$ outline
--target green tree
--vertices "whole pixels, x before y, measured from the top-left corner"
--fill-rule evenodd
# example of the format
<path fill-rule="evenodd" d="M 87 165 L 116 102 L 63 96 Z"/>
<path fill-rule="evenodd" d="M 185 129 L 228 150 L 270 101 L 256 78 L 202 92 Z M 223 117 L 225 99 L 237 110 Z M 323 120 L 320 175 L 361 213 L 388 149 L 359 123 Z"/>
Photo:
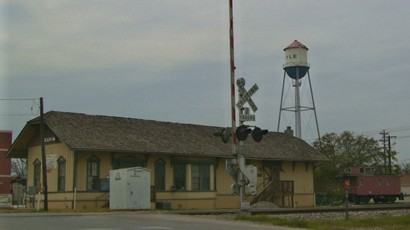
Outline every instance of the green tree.
<path fill-rule="evenodd" d="M 376 165 L 380 165 L 384 160 L 384 156 L 383 151 L 380 150 L 377 140 L 361 135 L 356 136 L 353 132 L 345 131 L 340 134 L 332 133 L 325 134 L 320 140 L 316 140 L 313 144 L 314 147 L 329 158 L 329 162 L 326 162 L 318 164 L 315 171 L 315 180 L 317 181 L 316 188 L 320 190 L 325 190 L 327 191 L 339 188 L 338 181 L 334 179 L 339 175 L 343 174 L 345 169 L 355 166 Z"/>

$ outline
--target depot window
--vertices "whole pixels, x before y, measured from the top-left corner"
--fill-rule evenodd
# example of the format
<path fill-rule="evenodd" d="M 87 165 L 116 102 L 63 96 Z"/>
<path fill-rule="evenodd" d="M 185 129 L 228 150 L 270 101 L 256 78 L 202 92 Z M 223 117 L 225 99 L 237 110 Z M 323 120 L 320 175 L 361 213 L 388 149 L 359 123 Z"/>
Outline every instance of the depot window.
<path fill-rule="evenodd" d="M 185 191 L 186 189 L 186 172 L 187 172 L 186 168 L 186 164 L 182 163 L 175 163 L 173 167 L 174 171 L 173 170 L 174 176 L 174 184 L 172 188 L 170 189 L 177 191 Z"/>
<path fill-rule="evenodd" d="M 65 191 L 66 166 L 66 160 L 62 157 L 61 157 L 57 160 L 58 166 L 58 176 L 57 181 L 58 191 L 60 192 Z"/>
<path fill-rule="evenodd" d="M 165 161 L 161 159 L 160 159 L 155 162 L 155 189 L 159 191 L 164 191 L 165 189 Z"/>
<path fill-rule="evenodd" d="M 192 191 L 209 191 L 210 189 L 210 165 L 208 164 L 193 164 L 191 168 L 192 168 Z"/>
<path fill-rule="evenodd" d="M 92 157 L 87 160 L 87 191 L 98 191 L 100 187 L 99 179 L 100 167 L 100 160 L 96 157 Z"/>
<path fill-rule="evenodd" d="M 39 187 L 40 183 L 41 169 L 41 163 L 37 158 L 33 163 L 34 168 L 33 177 L 34 175 L 33 182 L 33 186 L 38 187 Z"/>

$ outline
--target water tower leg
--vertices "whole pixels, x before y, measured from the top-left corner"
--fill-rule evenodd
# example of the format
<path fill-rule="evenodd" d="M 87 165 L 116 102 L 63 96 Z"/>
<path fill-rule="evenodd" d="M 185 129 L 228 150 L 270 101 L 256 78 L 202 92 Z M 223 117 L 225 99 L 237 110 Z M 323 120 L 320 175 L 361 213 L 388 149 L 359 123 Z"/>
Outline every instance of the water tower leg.
<path fill-rule="evenodd" d="M 317 132 L 319 143 L 320 146 L 321 144 L 321 142 L 320 137 L 321 139 L 319 128 L 318 120 L 317 116 L 315 103 L 314 99 L 312 86 L 311 81 L 309 69 L 307 73 L 308 75 L 309 85 L 310 87 L 311 97 L 313 108 L 315 119 Z"/>
<path fill-rule="evenodd" d="M 295 88 L 295 135 L 296 137 L 301 139 L 302 138 L 301 131 L 301 116 L 300 97 L 300 88 L 301 82 L 299 76 L 299 68 L 296 68 L 296 78 L 294 86 Z"/>
<path fill-rule="evenodd" d="M 283 79 L 282 88 L 281 99 L 280 104 L 279 117 L 278 121 L 277 132 L 280 132 L 280 128 L 281 114 L 283 109 L 282 105 L 283 107 L 283 101 L 284 87 L 285 83 L 286 71 L 284 71 Z"/>

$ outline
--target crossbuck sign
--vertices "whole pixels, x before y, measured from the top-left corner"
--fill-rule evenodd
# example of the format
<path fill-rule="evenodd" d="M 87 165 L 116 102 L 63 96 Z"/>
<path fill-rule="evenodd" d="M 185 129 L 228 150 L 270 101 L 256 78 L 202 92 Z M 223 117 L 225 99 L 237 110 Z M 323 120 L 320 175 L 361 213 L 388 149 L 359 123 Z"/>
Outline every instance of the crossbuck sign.
<path fill-rule="evenodd" d="M 257 107 L 253 101 L 251 97 L 259 88 L 255 83 L 248 92 L 247 90 L 246 92 L 245 85 L 245 79 L 241 78 L 240 77 L 237 81 L 238 90 L 239 92 L 240 98 L 236 105 L 237 109 L 244 109 L 243 106 L 247 102 L 251 108 L 253 112 L 256 112 L 258 108 Z M 240 120 L 243 121 L 255 121 L 255 117 L 253 114 L 249 114 L 249 109 L 245 110 L 245 114 L 240 114 Z"/>
<path fill-rule="evenodd" d="M 253 112 L 256 112 L 258 108 L 257 107 L 251 98 L 251 96 L 260 88 L 256 85 L 255 83 L 249 91 L 246 91 L 245 87 L 244 89 L 245 81 L 243 78 L 239 78 L 237 82 L 239 94 L 242 95 L 240 99 L 236 105 L 238 109 L 242 109 L 244 104 L 245 104 L 247 101 Z"/>

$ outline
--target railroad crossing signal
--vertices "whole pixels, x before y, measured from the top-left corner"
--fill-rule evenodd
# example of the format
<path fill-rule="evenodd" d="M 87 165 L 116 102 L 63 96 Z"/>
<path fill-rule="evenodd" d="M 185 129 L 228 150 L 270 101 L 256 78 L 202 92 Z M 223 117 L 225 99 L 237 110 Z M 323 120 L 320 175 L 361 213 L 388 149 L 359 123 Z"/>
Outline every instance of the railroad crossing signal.
<path fill-rule="evenodd" d="M 255 115 L 253 114 L 239 114 L 239 120 L 243 122 L 246 121 L 255 121 Z"/>
<path fill-rule="evenodd" d="M 245 87 L 245 79 L 241 78 L 240 77 L 237 81 L 238 90 L 240 95 L 241 96 L 239 101 L 237 102 L 236 106 L 238 109 L 242 109 L 244 104 L 247 102 L 253 111 L 254 112 L 256 112 L 258 108 L 257 107 L 251 98 L 251 96 L 260 88 L 256 85 L 258 84 L 254 84 L 249 91 L 246 91 Z"/>
<path fill-rule="evenodd" d="M 235 106 L 240 110 L 239 120 L 242 124 L 234 130 L 236 138 L 240 141 L 244 141 L 247 139 L 248 135 L 252 133 L 252 137 L 255 142 L 260 142 L 263 138 L 263 136 L 267 134 L 269 130 L 263 130 L 259 127 L 251 126 L 255 128 L 251 129 L 249 125 L 244 125 L 243 122 L 248 121 L 255 121 L 255 115 L 249 113 L 251 108 L 255 113 L 258 109 L 251 97 L 259 88 L 255 83 L 248 92 L 245 88 L 245 78 L 239 78 L 236 83 L 238 87 L 239 96 L 240 96 L 239 100 Z M 214 133 L 214 135 L 220 137 L 224 143 L 228 143 L 231 137 L 232 139 L 232 134 L 227 128 L 223 128 L 221 131 Z M 248 103 L 250 107 L 243 107 L 244 103 Z"/>
<path fill-rule="evenodd" d="M 236 137 L 237 137 L 239 141 L 243 141 L 247 139 L 248 134 L 252 132 L 252 130 L 247 127 L 249 126 L 243 125 L 239 126 L 236 130 Z"/>
<path fill-rule="evenodd" d="M 259 142 L 262 140 L 263 136 L 267 134 L 268 132 L 268 130 L 262 130 L 261 128 L 257 127 L 256 126 L 252 132 L 252 139 L 253 137 L 254 141 Z"/>
<path fill-rule="evenodd" d="M 255 116 L 254 114 L 250 114 L 250 108 L 246 107 L 243 108 L 243 113 L 240 113 L 239 116 L 239 120 L 243 122 L 246 121 L 255 121 Z"/>
<path fill-rule="evenodd" d="M 214 136 L 222 137 L 221 138 L 224 143 L 228 143 L 231 137 L 231 132 L 226 128 L 224 128 L 219 132 L 214 133 Z"/>
<path fill-rule="evenodd" d="M 236 137 L 237 137 L 239 141 L 244 141 L 251 132 L 252 134 L 252 138 L 253 138 L 255 142 L 259 142 L 262 140 L 263 136 L 267 134 L 268 132 L 268 130 L 262 130 L 262 129 L 258 127 L 254 127 L 254 129 L 253 130 L 248 127 L 250 126 L 244 125 L 240 125 L 236 130 Z"/>

